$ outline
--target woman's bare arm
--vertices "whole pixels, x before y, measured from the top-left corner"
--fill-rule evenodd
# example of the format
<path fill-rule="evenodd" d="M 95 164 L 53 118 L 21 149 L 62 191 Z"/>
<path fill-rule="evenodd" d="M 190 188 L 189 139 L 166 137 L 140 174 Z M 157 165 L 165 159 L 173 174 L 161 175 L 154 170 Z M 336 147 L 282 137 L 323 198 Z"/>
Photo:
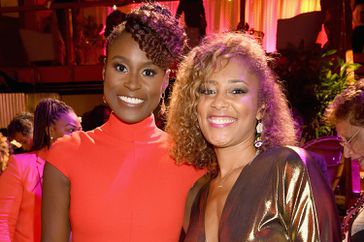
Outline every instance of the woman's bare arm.
<path fill-rule="evenodd" d="M 62 174 L 59 170 L 47 162 L 44 169 L 43 182 L 42 211 L 42 242 L 68 242 L 70 234 L 69 210 L 70 200 L 70 183 L 67 177 Z"/>

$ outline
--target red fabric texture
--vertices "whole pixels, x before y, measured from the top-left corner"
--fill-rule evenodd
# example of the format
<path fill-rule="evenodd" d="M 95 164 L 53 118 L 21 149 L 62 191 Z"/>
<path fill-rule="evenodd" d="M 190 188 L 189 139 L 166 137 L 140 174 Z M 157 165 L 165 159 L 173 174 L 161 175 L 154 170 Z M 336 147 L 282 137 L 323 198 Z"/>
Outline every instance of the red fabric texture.
<path fill-rule="evenodd" d="M 40 242 L 41 226 L 41 206 L 43 170 L 45 161 L 41 158 L 46 156 L 46 150 L 40 150 L 42 151 L 15 155 L 11 156 L 7 168 L 0 177 L 0 242 L 7 242 L 14 241 L 19 242 Z"/>
<path fill-rule="evenodd" d="M 187 193 L 191 186 L 204 173 L 186 165 L 178 166 L 168 155 L 168 149 L 166 145 L 166 134 L 155 126 L 153 115 L 138 124 L 125 124 L 112 114 L 109 121 L 101 127 L 89 132 L 78 132 L 68 137 L 64 137 L 53 145 L 46 160 L 56 167 L 70 180 L 71 188 L 71 195 L 70 216 L 73 242 L 85 241 L 90 242 L 128 241 L 137 242 L 170 242 L 177 241 L 181 230 Z"/>

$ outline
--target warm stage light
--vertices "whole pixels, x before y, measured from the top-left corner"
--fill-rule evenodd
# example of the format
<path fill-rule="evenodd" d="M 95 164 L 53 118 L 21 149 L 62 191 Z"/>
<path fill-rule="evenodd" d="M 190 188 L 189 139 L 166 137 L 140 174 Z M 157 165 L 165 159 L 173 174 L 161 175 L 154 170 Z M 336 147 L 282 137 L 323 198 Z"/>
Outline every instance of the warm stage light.
<path fill-rule="evenodd" d="M 117 10 L 117 6 L 116 5 L 112 5 L 114 6 L 112 7 L 114 11 Z"/>

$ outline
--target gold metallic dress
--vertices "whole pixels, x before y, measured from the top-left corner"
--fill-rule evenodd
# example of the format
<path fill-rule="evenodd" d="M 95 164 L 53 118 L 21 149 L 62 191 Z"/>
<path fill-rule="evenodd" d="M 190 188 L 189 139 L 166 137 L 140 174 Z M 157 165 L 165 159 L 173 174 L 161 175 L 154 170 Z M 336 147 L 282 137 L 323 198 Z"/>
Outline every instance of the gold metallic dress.
<path fill-rule="evenodd" d="M 221 216 L 218 234 L 219 242 L 268 241 L 276 242 L 285 241 L 315 241 L 332 242 L 341 241 L 340 234 L 340 226 L 333 195 L 327 182 L 323 176 L 317 163 L 305 152 L 306 161 L 301 160 L 300 156 L 290 148 L 284 147 L 279 147 L 260 153 L 251 164 L 243 169 L 227 198 Z M 201 187 L 193 203 L 191 210 L 190 224 L 184 242 L 206 242 L 204 221 L 206 204 L 209 188 L 209 181 Z"/>

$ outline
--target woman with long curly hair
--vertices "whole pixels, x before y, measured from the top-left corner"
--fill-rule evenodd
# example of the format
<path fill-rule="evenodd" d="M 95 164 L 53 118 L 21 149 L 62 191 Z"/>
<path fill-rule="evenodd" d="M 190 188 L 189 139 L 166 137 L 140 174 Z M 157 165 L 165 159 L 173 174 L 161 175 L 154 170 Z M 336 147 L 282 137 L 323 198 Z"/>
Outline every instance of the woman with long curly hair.
<path fill-rule="evenodd" d="M 126 21 L 115 28 L 108 38 L 106 63 L 103 70 L 105 99 L 112 110 L 109 120 L 100 127 L 88 132 L 79 132 L 56 143 L 50 151 L 45 169 L 42 220 L 42 241 L 68 241 L 70 230 L 72 230 L 72 241 L 77 242 L 126 241 L 141 242 L 150 241 L 167 242 L 178 241 L 182 225 L 185 202 L 189 188 L 203 173 L 190 166 L 179 166 L 170 158 L 164 132 L 157 128 L 154 121 L 153 111 L 159 103 L 169 79 L 169 66 L 179 58 L 184 47 L 185 33 L 168 9 L 156 4 L 144 4 L 127 15 Z"/>
<path fill-rule="evenodd" d="M 171 98 L 166 129 L 170 136 L 172 145 L 171 154 L 178 162 L 192 164 L 200 168 L 208 168 L 209 174 L 201 179 L 191 191 L 192 206 L 186 206 L 191 209 L 189 224 L 185 226 L 187 233 L 184 241 L 202 242 L 247 241 L 339 241 L 339 224 L 331 190 L 321 173 L 318 166 L 304 150 L 293 146 L 297 144 L 294 128 L 294 124 L 281 86 L 276 80 L 268 66 L 265 52 L 254 39 L 241 33 L 223 33 L 207 37 L 200 46 L 193 49 L 180 65 Z"/>

